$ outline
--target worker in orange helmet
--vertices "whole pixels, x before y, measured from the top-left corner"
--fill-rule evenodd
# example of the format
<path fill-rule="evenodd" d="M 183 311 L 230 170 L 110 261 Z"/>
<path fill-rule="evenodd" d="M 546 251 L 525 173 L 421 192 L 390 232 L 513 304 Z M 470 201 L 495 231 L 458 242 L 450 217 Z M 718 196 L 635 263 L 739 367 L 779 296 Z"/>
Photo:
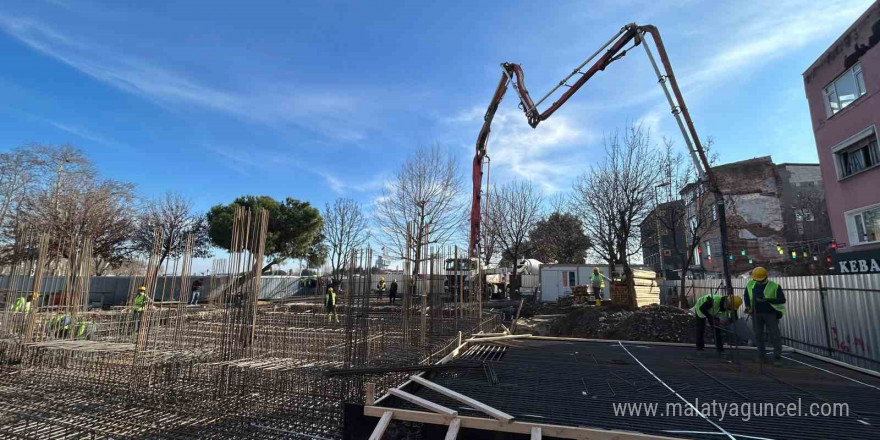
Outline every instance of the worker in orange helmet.
<path fill-rule="evenodd" d="M 778 366 L 782 365 L 781 355 L 782 351 L 781 335 L 779 329 L 779 321 L 784 315 L 786 311 L 786 299 L 781 288 L 778 283 L 768 279 L 768 274 L 766 269 L 762 267 L 756 267 L 751 274 L 751 280 L 747 283 L 745 295 L 746 313 L 752 316 L 759 362 L 766 362 L 765 345 L 766 336 L 769 335 L 770 341 L 773 345 L 774 353 L 774 365 Z"/>

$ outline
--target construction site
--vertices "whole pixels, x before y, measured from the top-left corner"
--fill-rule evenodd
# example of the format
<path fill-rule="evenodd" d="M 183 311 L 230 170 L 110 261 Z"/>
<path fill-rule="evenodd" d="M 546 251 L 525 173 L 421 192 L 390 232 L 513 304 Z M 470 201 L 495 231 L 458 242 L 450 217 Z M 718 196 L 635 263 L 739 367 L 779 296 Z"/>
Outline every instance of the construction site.
<path fill-rule="evenodd" d="M 188 438 L 338 438 L 342 435 L 343 403 L 364 401 L 365 377 L 382 393 L 405 379 L 406 373 L 330 374 L 335 370 L 352 371 L 433 364 L 460 344 L 463 337 L 499 328 L 500 316 L 482 313 L 479 300 L 441 294 L 444 281 L 406 283 L 398 306 L 390 307 L 370 296 L 375 280 L 350 273 L 339 287 L 339 309 L 332 317 L 324 313 L 322 297 L 306 297 L 296 301 L 270 302 L 258 300 L 267 213 L 238 211 L 234 225 L 235 250 L 228 260 L 214 262 L 221 268 L 211 280 L 210 298 L 197 307 L 187 306 L 191 258 L 188 254 L 159 268 L 154 254 L 147 263 L 148 272 L 131 278 L 129 304 L 111 311 L 87 309 L 90 269 L 89 242 L 63 243 L 50 236 L 23 230 L 15 247 L 21 258 L 9 270 L 11 288 L 3 293 L 4 310 L 0 319 L 0 406 L 0 438 L 57 439 Z M 63 268 L 45 258 L 50 246 L 67 246 L 71 253 Z M 155 294 L 140 312 L 135 298 L 141 285 Z M 351 268 L 370 260 L 368 250 L 351 258 Z M 423 262 L 426 275 L 439 268 L 439 257 Z M 27 300 L 27 311 L 10 308 L 20 298 Z M 65 275 L 52 277 L 55 285 L 43 284 L 49 273 Z"/>
<path fill-rule="evenodd" d="M 831 238 L 786 241 L 780 228 L 764 241 L 751 232 L 772 229 L 744 221 L 766 212 L 776 181 L 742 197 L 762 201 L 738 212 L 722 186 L 729 177 L 717 178 L 708 143 L 702 143 L 656 26 L 628 23 L 537 101 L 526 90 L 522 65 L 506 62 L 481 123 L 465 192 L 450 196 L 455 176 L 425 183 L 415 178 L 396 192 L 383 192 L 376 216 L 360 218 L 363 238 L 348 238 L 338 262 L 325 263 L 327 248 L 330 204 L 323 215 L 314 209 L 313 235 L 270 227 L 270 208 L 286 221 L 313 208 L 289 197 L 280 203 L 267 196 L 246 196 L 212 208 L 198 228 L 205 246 L 229 251 L 206 271 L 194 271 L 194 263 L 206 255 L 195 232 L 151 230 L 152 250 L 135 252 L 127 273 L 102 276 L 96 253 L 99 234 L 36 227 L 17 218 L 0 255 L 0 439 L 102 439 L 485 440 L 556 439 L 611 440 L 690 439 L 770 440 L 880 439 L 880 286 L 880 266 L 870 258 L 839 263 L 844 272 L 833 272 L 839 243 Z M 528 125 L 534 128 L 551 117 L 593 77 L 632 52 L 643 52 L 684 142 L 681 157 L 691 198 L 661 205 L 656 188 L 674 186 L 652 162 L 629 168 L 639 154 L 605 147 L 620 168 L 590 168 L 593 189 L 618 191 L 604 199 L 588 191 L 586 209 L 552 213 L 560 223 L 572 218 L 583 245 L 563 258 L 534 259 L 537 248 L 524 245 L 540 221 L 511 234 L 500 222 L 524 215 L 507 185 L 498 190 L 490 182 L 489 134 L 505 93 L 512 88 Z M 711 226 L 687 232 L 678 274 L 664 267 L 664 254 L 672 254 L 647 212 L 664 206 L 682 208 L 677 223 L 693 225 L 702 214 Z M 637 209 L 655 236 L 659 271 L 637 260 Z M 401 167 L 423 177 L 444 160 L 427 161 Z M 490 240 L 516 234 L 518 242 L 491 255 Z M 64 161 L 43 193 L 55 196 L 63 186 Z M 868 241 L 871 213 L 848 219 Z M 286 259 L 307 260 L 305 271 L 272 269 Z M 752 259 L 768 253 L 779 270 L 770 274 Z M 799 187 L 809 172 L 798 169 L 783 186 Z M 52 215 L 63 210 L 55 201 L 32 205 Z M 386 246 L 400 248 L 393 268 L 386 263 Z M 801 224 L 815 217 L 800 208 L 790 216 Z M 628 187 L 615 185 L 640 172 L 648 176 Z M 170 242 L 183 236 L 183 252 L 170 252 Z M 347 215 L 361 206 L 350 200 L 338 212 Z M 308 262 L 324 246 L 319 271 Z M 579 215 L 597 221 L 583 232 Z M 550 241 L 564 241 L 566 232 L 552 231 Z M 324 175 L 335 191 L 347 186 Z M 803 261 L 798 275 L 783 269 Z M 639 138 L 641 131 L 634 129 L 622 139 Z M 546 199 L 535 198 L 534 217 Z M 849 66 L 853 83 L 862 71 Z M 230 224 L 217 220 L 226 208 Z M 284 251 L 294 243 L 306 251 Z M 878 160 L 865 149 L 864 161 Z M 456 219 L 443 226 L 443 215 Z"/>

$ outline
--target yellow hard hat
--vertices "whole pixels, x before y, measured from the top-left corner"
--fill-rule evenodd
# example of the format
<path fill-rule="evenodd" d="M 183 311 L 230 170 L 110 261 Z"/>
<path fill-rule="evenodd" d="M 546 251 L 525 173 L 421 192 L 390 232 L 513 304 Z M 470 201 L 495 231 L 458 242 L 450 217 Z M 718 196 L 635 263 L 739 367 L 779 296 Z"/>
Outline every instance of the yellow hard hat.
<path fill-rule="evenodd" d="M 768 276 L 767 270 L 765 268 L 761 267 L 756 267 L 752 272 L 751 276 L 755 281 L 759 281 L 760 282 L 766 280 Z"/>
<path fill-rule="evenodd" d="M 138 290 L 142 292 L 146 290 L 145 286 L 140 286 Z"/>
<path fill-rule="evenodd" d="M 383 277 L 380 277 L 381 282 L 382 281 L 386 280 L 385 279 L 384 275 Z"/>
<path fill-rule="evenodd" d="M 736 295 L 732 295 L 734 296 L 728 297 L 729 301 L 729 306 L 730 304 L 729 310 L 737 310 L 742 305 L 743 301 L 742 297 Z"/>

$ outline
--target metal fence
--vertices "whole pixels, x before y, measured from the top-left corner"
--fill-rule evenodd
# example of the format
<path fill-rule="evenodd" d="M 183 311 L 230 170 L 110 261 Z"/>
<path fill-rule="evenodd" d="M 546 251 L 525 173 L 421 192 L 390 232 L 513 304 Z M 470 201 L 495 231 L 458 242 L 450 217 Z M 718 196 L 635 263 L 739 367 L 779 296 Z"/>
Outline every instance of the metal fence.
<path fill-rule="evenodd" d="M 880 369 L 880 292 L 880 274 L 860 274 L 856 275 L 840 275 L 773 278 L 782 288 L 786 298 L 787 314 L 780 322 L 781 332 L 786 345 L 871 369 Z M 696 298 L 705 294 L 721 292 L 718 280 L 687 280 L 685 292 L 692 307 Z M 734 291 L 742 296 L 748 279 L 732 279 Z M 671 289 L 678 290 L 681 281 L 661 281 L 661 291 L 665 293 Z"/>
<path fill-rule="evenodd" d="M 125 305 L 131 290 L 132 277 L 127 276 L 91 277 L 89 291 L 89 305 L 96 308 L 118 306 Z M 261 288 L 258 296 L 259 300 L 281 299 L 314 294 L 319 291 L 314 278 L 295 276 L 262 276 L 261 281 Z M 160 276 L 157 280 L 153 299 L 179 300 L 188 296 L 188 286 L 183 286 L 184 293 L 181 297 L 180 276 Z M 62 291 L 66 277 L 56 276 L 45 277 L 41 290 L 43 297 L 40 304 L 47 303 L 49 295 Z M 17 285 L 10 287 L 10 278 L 6 276 L 0 276 L 0 292 L 12 290 L 18 292 L 29 291 L 33 285 L 33 277 L 18 280 Z M 211 278 L 203 276 L 194 276 L 189 278 L 191 284 L 199 279 L 202 283 L 200 297 L 203 301 L 210 297 L 211 291 Z M 142 277 L 137 280 L 142 281 Z"/>

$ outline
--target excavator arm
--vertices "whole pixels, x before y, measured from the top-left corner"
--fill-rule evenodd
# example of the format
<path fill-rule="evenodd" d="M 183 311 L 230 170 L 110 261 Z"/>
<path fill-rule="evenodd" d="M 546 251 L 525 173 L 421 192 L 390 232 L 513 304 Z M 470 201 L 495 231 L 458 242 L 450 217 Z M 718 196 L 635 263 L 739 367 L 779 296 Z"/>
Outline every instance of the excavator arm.
<path fill-rule="evenodd" d="M 621 28 L 619 32 L 576 68 L 535 104 L 526 88 L 523 70 L 518 63 L 502 63 L 502 75 L 487 109 L 477 141 L 473 165 L 473 189 L 470 222 L 469 255 L 473 258 L 479 258 L 480 229 L 483 170 L 483 164 L 486 159 L 489 135 L 494 116 L 509 86 L 513 86 L 519 96 L 520 108 L 524 111 L 529 125 L 534 128 L 552 115 L 592 78 L 597 72 L 602 71 L 613 62 L 625 56 L 629 50 L 641 44 L 654 69 L 684 138 L 699 178 L 708 184 L 709 189 L 715 196 L 718 207 L 722 247 L 722 255 L 727 255 L 726 228 L 723 199 L 676 80 L 659 32 L 655 26 L 631 23 Z M 563 87 L 568 87 L 543 113 L 537 107 Z M 645 39 L 649 33 L 654 43 L 663 68 L 663 73 L 657 64 Z M 730 286 L 727 258 L 721 258 L 726 284 Z M 572 84 L 568 83 L 576 75 L 580 75 Z M 632 47 L 625 47 L 632 42 Z"/>

